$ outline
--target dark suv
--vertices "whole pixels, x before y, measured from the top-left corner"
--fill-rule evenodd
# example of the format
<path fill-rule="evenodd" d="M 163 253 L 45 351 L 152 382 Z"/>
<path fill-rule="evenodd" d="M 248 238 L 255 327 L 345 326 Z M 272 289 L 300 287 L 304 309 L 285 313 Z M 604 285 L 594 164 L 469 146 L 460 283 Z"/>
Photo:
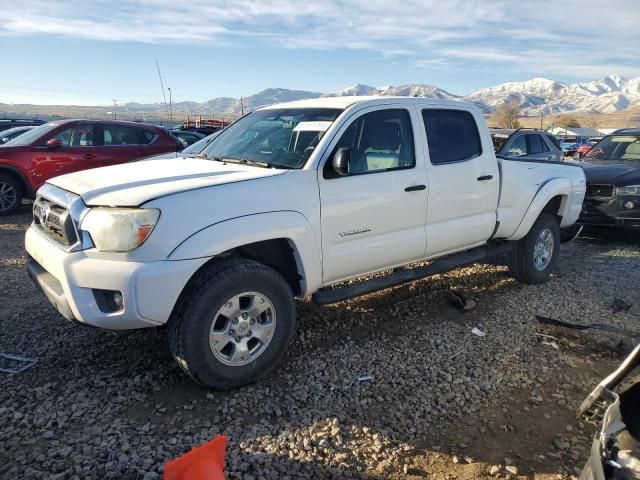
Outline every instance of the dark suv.
<path fill-rule="evenodd" d="M 21 205 L 23 197 L 32 198 L 39 187 L 52 177 L 76 171 L 126 162 L 161 153 L 180 150 L 184 147 L 177 139 L 159 127 L 138 123 L 117 121 L 66 120 L 47 123 L 29 131 L 0 147 L 0 214 L 12 213 Z"/>
<path fill-rule="evenodd" d="M 594 146 L 585 156 L 582 163 L 587 181 L 587 188 L 583 210 L 579 222 L 583 224 L 640 227 L 640 128 L 618 130 L 604 138 Z"/>

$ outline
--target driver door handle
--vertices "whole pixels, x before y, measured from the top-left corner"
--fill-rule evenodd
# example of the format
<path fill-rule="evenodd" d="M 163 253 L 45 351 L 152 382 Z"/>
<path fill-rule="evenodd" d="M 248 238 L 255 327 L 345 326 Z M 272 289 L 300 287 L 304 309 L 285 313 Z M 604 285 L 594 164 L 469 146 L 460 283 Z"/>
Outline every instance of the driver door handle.
<path fill-rule="evenodd" d="M 83 158 L 88 159 L 88 160 L 96 158 L 96 156 L 95 154 L 87 153 L 85 154 L 83 154 Z"/>
<path fill-rule="evenodd" d="M 421 191 L 426 189 L 426 185 L 422 185 L 417 185 L 409 186 L 404 189 L 405 191 L 406 192 Z"/>
<path fill-rule="evenodd" d="M 477 178 L 478 181 L 487 181 L 493 179 L 493 175 L 484 175 Z"/>

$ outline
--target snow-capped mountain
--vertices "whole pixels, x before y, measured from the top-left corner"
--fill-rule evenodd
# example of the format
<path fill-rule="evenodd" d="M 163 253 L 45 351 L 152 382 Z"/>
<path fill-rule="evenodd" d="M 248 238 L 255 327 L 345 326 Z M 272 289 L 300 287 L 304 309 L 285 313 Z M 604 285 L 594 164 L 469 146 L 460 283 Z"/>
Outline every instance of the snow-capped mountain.
<path fill-rule="evenodd" d="M 439 88 L 431 85 L 419 84 L 411 84 L 394 87 L 392 86 L 374 87 L 362 84 L 357 84 L 350 87 L 322 95 L 327 97 L 356 96 L 369 96 L 373 95 L 386 96 L 411 96 L 446 99 L 459 99 L 459 97 Z"/>
<path fill-rule="evenodd" d="M 527 115 L 534 115 L 566 112 L 579 110 L 594 113 L 609 113 L 621 111 L 633 106 L 640 105 L 640 77 L 628 79 L 617 75 L 611 75 L 596 81 L 576 84 L 568 84 L 541 78 L 536 78 L 522 82 L 513 82 L 479 90 L 464 98 L 485 107 L 489 111 L 502 104 L 515 100 L 521 104 L 523 113 Z"/>
<path fill-rule="evenodd" d="M 413 96 L 443 99 L 464 100 L 474 102 L 487 113 L 492 111 L 498 106 L 514 100 L 520 103 L 523 115 L 557 114 L 572 111 L 581 111 L 591 113 L 608 113 L 617 112 L 631 108 L 640 108 L 640 77 L 626 78 L 616 75 L 611 75 L 598 80 L 584 83 L 568 84 L 544 78 L 534 78 L 521 82 L 510 82 L 482 89 L 465 96 L 456 95 L 432 85 L 424 84 L 413 84 L 375 87 L 364 84 L 358 84 L 333 92 L 325 93 L 310 91 L 279 88 L 270 88 L 243 98 L 218 97 L 202 103 L 190 101 L 172 103 L 173 113 L 180 116 L 197 115 L 206 115 L 237 116 L 243 108 L 245 112 L 270 104 L 310 98 L 338 96 L 368 96 L 372 95 L 387 96 Z M 166 114 L 166 108 L 162 103 L 146 104 L 128 103 L 118 108 L 120 113 L 142 118 Z M 49 110 L 51 106 L 36 106 L 39 112 Z M 94 109 L 108 111 L 112 106 L 94 107 Z M 1 107 L 9 112 L 11 107 L 7 104 L 0 103 Z M 81 116 L 86 109 L 78 107 L 81 111 L 72 115 Z M 69 106 L 67 110 L 76 108 Z M 34 106 L 28 106 L 33 110 Z"/>

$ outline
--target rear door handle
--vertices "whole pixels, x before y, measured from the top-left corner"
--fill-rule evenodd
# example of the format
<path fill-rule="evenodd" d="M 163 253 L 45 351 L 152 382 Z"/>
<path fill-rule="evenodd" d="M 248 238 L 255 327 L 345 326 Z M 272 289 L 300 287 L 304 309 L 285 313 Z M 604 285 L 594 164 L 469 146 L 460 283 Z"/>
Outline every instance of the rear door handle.
<path fill-rule="evenodd" d="M 414 186 L 409 186 L 404 189 L 405 191 L 406 192 L 421 191 L 426 189 L 426 185 L 412 185 Z"/>
<path fill-rule="evenodd" d="M 88 159 L 92 159 L 96 158 L 96 156 L 95 154 L 87 153 L 83 155 L 83 158 Z"/>
<path fill-rule="evenodd" d="M 487 181 L 493 179 L 493 175 L 485 175 L 477 178 L 478 181 Z"/>

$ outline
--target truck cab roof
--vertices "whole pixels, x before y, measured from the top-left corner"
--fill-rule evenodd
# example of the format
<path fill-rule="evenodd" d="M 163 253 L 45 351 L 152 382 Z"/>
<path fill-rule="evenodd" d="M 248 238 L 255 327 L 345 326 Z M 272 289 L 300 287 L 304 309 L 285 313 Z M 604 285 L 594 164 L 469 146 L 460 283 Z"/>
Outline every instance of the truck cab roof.
<path fill-rule="evenodd" d="M 451 100 L 436 99 L 423 97 L 381 96 L 343 96 L 339 97 L 322 97 L 310 99 L 298 100 L 284 103 L 280 103 L 260 108 L 261 109 L 303 108 L 338 108 L 345 109 L 356 104 L 363 107 L 381 105 L 392 103 L 399 103 L 428 105 L 447 106 L 454 108 L 469 110 L 478 109 L 473 104 Z"/>

